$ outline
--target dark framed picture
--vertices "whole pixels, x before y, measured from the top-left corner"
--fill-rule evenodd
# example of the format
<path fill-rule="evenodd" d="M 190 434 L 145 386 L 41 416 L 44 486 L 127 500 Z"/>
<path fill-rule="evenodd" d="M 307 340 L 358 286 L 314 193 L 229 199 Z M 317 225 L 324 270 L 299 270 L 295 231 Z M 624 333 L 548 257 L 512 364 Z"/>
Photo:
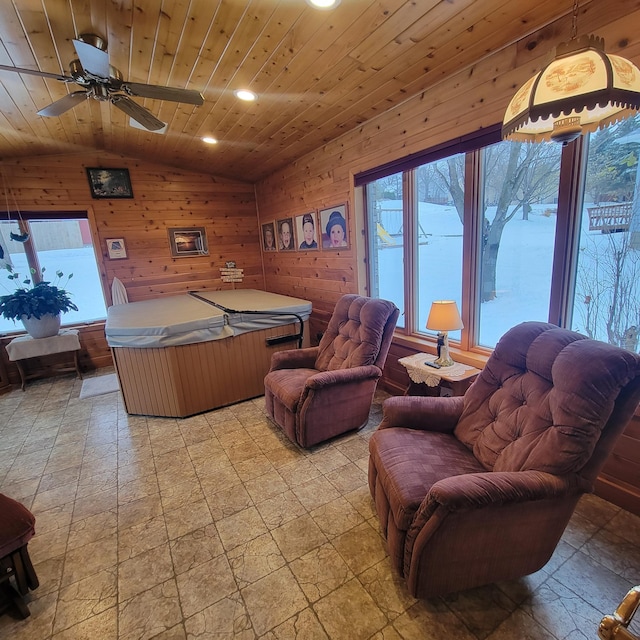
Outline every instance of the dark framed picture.
<path fill-rule="evenodd" d="M 293 219 L 290 217 L 277 220 L 278 242 L 278 249 L 281 251 L 296 251 L 294 236 Z"/>
<path fill-rule="evenodd" d="M 118 238 L 116 239 L 106 239 L 107 248 L 108 254 L 109 259 L 126 259 L 127 257 L 125 242 L 123 238 Z"/>
<path fill-rule="evenodd" d="M 346 208 L 346 204 L 341 204 L 319 211 L 320 223 L 322 234 L 322 245 L 323 249 L 328 249 L 335 250 L 349 247 L 349 240 Z"/>
<path fill-rule="evenodd" d="M 316 219 L 315 211 L 300 215 L 295 217 L 296 235 L 296 245 L 300 251 L 319 250 Z"/>
<path fill-rule="evenodd" d="M 275 229 L 275 222 L 270 222 L 268 223 L 262 224 L 262 243 L 263 251 L 277 251 L 277 247 Z"/>
<path fill-rule="evenodd" d="M 97 199 L 106 198 L 133 198 L 133 193 L 128 169 L 100 168 L 86 168 L 92 197 Z"/>
<path fill-rule="evenodd" d="M 207 241 L 206 230 L 204 227 L 192 227 L 190 228 L 169 228 L 168 231 L 172 257 L 201 256 L 209 254 Z"/>

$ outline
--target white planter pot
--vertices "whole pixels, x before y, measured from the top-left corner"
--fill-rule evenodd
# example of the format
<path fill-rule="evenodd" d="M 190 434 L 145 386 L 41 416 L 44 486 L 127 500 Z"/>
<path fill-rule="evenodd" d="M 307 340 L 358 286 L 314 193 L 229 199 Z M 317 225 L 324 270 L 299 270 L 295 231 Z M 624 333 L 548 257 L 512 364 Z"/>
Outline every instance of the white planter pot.
<path fill-rule="evenodd" d="M 61 318 L 59 314 L 55 316 L 50 314 L 46 314 L 39 318 L 22 316 L 21 320 L 26 330 L 32 338 L 43 338 L 57 335 L 60 329 L 61 323 Z"/>

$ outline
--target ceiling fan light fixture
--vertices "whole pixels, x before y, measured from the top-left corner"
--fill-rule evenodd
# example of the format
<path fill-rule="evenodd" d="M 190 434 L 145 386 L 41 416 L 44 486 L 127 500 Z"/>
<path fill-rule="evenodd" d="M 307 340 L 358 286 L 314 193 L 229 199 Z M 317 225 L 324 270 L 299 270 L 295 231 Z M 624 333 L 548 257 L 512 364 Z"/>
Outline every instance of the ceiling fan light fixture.
<path fill-rule="evenodd" d="M 552 60 L 537 74 L 528 80 L 515 94 L 508 106 L 503 120 L 502 137 L 509 140 L 530 142 L 553 141 L 565 144 L 585 133 L 594 131 L 631 116 L 640 109 L 640 71 L 631 61 L 619 56 L 606 54 L 604 50 L 604 39 L 591 35 L 572 39 L 559 45 Z M 574 9 L 574 20 L 577 13 L 577 5 Z"/>
<path fill-rule="evenodd" d="M 139 127 L 151 132 L 164 133 L 168 126 L 154 116 L 150 110 L 132 100 L 131 96 L 183 103 L 198 106 L 204 104 L 204 98 L 199 91 L 191 89 L 124 81 L 121 72 L 109 64 L 109 57 L 106 50 L 106 40 L 94 34 L 82 34 L 72 41 L 78 57 L 70 63 L 70 76 L 50 73 L 0 64 L 0 70 L 54 79 L 66 83 L 76 83 L 85 90 L 70 93 L 37 111 L 38 115 L 46 117 L 57 117 L 78 105 L 88 98 L 110 103 L 130 117 L 130 122 L 136 122 Z"/>
<path fill-rule="evenodd" d="M 206 143 L 209 144 L 213 145 L 218 143 L 218 141 L 216 138 L 208 136 L 204 136 L 206 137 L 202 137 L 201 140 Z"/>
<path fill-rule="evenodd" d="M 255 101 L 257 97 L 256 94 L 248 90 L 241 89 L 234 92 L 234 93 L 237 98 L 241 100 L 250 102 Z"/>

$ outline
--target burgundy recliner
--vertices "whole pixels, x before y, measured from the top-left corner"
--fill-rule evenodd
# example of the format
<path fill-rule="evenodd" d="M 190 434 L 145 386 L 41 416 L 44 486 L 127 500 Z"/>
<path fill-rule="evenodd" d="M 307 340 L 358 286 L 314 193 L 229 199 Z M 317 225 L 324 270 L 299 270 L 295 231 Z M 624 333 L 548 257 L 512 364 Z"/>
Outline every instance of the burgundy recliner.
<path fill-rule="evenodd" d="M 390 301 L 348 294 L 337 302 L 326 331 L 317 347 L 273 353 L 270 370 L 265 377 L 265 400 L 267 413 L 292 441 L 303 447 L 309 447 L 345 432 L 363 427 L 368 420 L 372 399 L 388 353 L 399 312 L 398 308 Z"/>
<path fill-rule="evenodd" d="M 504 334 L 480 375 L 463 397 L 393 397 L 383 403 L 383 420 L 370 441 L 369 484 L 393 566 L 406 579 L 410 593 L 417 597 L 432 597 L 498 581 L 518 578 L 539 570 L 549 560 L 582 493 L 591 491 L 595 480 L 615 442 L 628 423 L 640 402 L 640 356 L 547 323 L 525 322 Z"/>
<path fill-rule="evenodd" d="M 22 597 L 39 586 L 39 582 L 27 550 L 28 543 L 35 534 L 35 517 L 27 508 L 17 501 L 1 493 L 0 496 L 0 612 L 4 611 L 7 607 L 13 604 L 22 618 L 27 618 L 30 614 L 27 604 Z M 10 582 L 15 582 L 15 588 Z"/>

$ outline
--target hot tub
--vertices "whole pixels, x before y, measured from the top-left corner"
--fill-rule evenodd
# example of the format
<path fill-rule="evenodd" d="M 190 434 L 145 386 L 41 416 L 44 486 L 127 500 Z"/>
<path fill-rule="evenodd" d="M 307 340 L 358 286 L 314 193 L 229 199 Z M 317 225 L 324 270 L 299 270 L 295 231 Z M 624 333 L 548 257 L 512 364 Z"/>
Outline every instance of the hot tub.
<path fill-rule="evenodd" d="M 107 342 L 111 348 L 127 411 L 131 414 L 173 417 L 184 417 L 262 395 L 264 391 L 263 379 L 269 369 L 272 352 L 309 345 L 308 319 L 311 312 L 311 303 L 305 300 L 251 289 L 185 294 L 113 306 L 109 308 L 105 328 Z M 298 340 L 301 327 L 302 339 Z"/>

